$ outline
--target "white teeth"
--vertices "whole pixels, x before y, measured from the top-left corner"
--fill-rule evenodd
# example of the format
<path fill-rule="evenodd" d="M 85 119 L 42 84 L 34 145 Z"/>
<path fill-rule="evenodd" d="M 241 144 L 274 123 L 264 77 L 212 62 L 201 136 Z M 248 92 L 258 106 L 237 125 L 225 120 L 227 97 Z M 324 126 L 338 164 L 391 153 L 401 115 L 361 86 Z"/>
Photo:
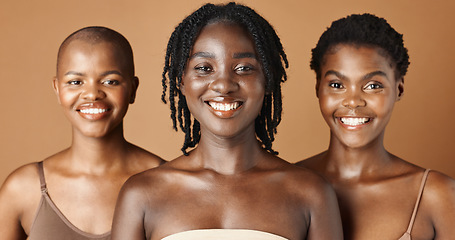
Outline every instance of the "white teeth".
<path fill-rule="evenodd" d="M 229 111 L 238 108 L 240 104 L 238 102 L 230 103 L 225 103 L 213 102 L 209 102 L 209 105 L 214 109 L 220 111 Z"/>
<path fill-rule="evenodd" d="M 347 125 L 355 126 L 363 124 L 369 121 L 369 118 L 341 118 L 341 122 L 342 122 Z"/>
<path fill-rule="evenodd" d="M 91 108 L 87 109 L 81 109 L 80 112 L 86 114 L 96 114 L 103 113 L 107 111 L 107 109 Z"/>

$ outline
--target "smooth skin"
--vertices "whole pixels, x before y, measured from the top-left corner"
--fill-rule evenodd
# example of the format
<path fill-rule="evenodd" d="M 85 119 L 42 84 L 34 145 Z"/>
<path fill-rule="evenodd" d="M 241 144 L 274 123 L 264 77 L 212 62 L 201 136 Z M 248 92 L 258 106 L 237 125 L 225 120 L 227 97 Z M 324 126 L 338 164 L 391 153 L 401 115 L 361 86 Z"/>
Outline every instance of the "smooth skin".
<path fill-rule="evenodd" d="M 150 239 L 157 240 L 175 233 L 197 229 L 251 229 L 272 233 L 293 240 L 302 239 L 342 239 L 341 226 L 339 212 L 334 191 L 321 177 L 309 171 L 294 166 L 262 149 L 255 136 L 254 120 L 260 111 L 265 92 L 265 79 L 260 62 L 257 59 L 253 42 L 248 33 L 237 24 L 217 22 L 207 25 L 202 29 L 193 46 L 183 77 L 182 91 L 192 114 L 201 123 L 201 138 L 197 147 L 186 156 L 181 156 L 170 162 L 132 177 L 125 184 L 120 194 L 114 220 L 112 240 Z"/>
<path fill-rule="evenodd" d="M 101 42 L 93 44 L 82 40 L 73 40 L 63 51 L 53 85 L 57 98 L 72 126 L 72 143 L 70 147 L 44 160 L 44 172 L 50 197 L 66 218 L 75 226 L 85 232 L 93 234 L 102 234 L 110 232 L 117 195 L 123 183 L 132 175 L 157 166 L 164 161 L 157 156 L 126 141 L 123 135 L 123 119 L 130 103 L 133 103 L 139 80 L 130 74 L 131 70 L 123 60 L 123 56 L 111 43 Z M 8 240 L 25 239 L 30 232 L 41 197 L 39 176 L 36 163 L 31 163 L 19 168 L 8 176 L 0 191 L 0 237 Z M 84 114 L 82 109 L 106 109 L 106 112 L 98 114 Z"/>
<path fill-rule="evenodd" d="M 313 170 L 321 174 L 331 183 L 337 194 L 342 218 L 345 239 L 360 240 L 398 240 L 407 229 L 417 197 L 424 169 L 403 160 L 388 152 L 383 146 L 384 134 L 395 104 L 402 97 L 404 88 L 403 79 L 396 79 L 396 70 L 390 59 L 375 47 L 340 44 L 326 54 L 321 69 L 321 79 L 317 81 L 316 89 L 322 115 L 330 128 L 330 144 L 328 150 L 296 164 Z M 430 171 L 411 236 L 413 240 L 452 239 L 455 235 L 455 181 L 439 172 Z"/>

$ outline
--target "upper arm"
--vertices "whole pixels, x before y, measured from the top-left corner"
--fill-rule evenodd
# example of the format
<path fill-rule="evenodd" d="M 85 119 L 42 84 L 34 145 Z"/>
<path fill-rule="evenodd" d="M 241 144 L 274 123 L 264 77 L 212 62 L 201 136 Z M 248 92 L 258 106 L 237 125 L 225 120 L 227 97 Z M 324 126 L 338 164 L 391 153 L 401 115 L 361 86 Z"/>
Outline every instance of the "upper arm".
<path fill-rule="evenodd" d="M 138 186 L 136 182 L 129 179 L 124 185 L 120 191 L 115 210 L 112 229 L 112 240 L 141 240 L 146 239 L 145 234 L 144 222 L 145 208 L 145 202 L 146 196 L 143 190 Z"/>
<path fill-rule="evenodd" d="M 23 219 L 28 217 L 30 221 L 26 221 L 26 224 L 31 223 L 31 216 L 34 216 L 36 207 L 39 202 L 40 195 L 38 178 L 35 169 L 32 165 L 28 165 L 21 168 L 10 174 L 3 184 L 0 189 L 0 236 L 4 239 L 12 240 L 25 239 L 27 237 L 22 225 L 24 224 Z"/>
<path fill-rule="evenodd" d="M 321 180 L 311 191 L 310 223 L 307 236 L 307 240 L 326 240 L 343 239 L 343 233 L 342 229 L 340 213 L 337 200 L 336 195 L 334 191 L 330 185 L 323 180 Z"/>
<path fill-rule="evenodd" d="M 427 200 L 430 207 L 430 212 L 435 232 L 435 239 L 439 240 L 442 239 L 449 239 L 455 236 L 455 230 L 454 226 L 455 218 L 455 180 L 435 171 L 433 171 L 429 174 L 422 201 Z"/>

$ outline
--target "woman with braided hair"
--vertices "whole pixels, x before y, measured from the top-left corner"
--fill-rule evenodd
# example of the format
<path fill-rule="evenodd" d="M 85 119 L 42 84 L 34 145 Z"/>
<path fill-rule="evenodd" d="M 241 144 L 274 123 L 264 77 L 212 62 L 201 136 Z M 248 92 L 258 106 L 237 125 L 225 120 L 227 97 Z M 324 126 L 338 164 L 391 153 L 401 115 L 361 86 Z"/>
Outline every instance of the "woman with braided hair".
<path fill-rule="evenodd" d="M 169 240 L 186 239 L 268 239 L 272 240 L 287 239 L 342 239 L 341 224 L 336 198 L 333 190 L 321 177 L 307 170 L 294 166 L 278 157 L 272 146 L 277 127 L 281 119 L 281 83 L 286 80 L 287 59 L 280 41 L 271 25 L 251 8 L 233 3 L 225 5 L 206 4 L 186 18 L 178 25 L 170 38 L 166 54 L 163 76 L 163 101 L 169 101 L 174 128 L 179 128 L 186 134 L 182 149 L 183 155 L 158 168 L 149 170 L 130 178 L 123 187 L 118 200 L 114 218 L 112 238 L 116 240 L 135 239 Z"/>

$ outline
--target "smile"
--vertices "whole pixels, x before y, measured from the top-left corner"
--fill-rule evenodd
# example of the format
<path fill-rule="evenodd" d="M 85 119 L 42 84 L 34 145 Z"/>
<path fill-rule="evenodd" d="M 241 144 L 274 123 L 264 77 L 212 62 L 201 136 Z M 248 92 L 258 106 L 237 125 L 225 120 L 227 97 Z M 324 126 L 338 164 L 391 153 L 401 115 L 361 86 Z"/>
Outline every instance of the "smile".
<path fill-rule="evenodd" d="M 361 118 L 347 117 L 344 117 L 340 118 L 340 120 L 343 124 L 351 126 L 356 126 L 368 123 L 369 121 L 370 123 L 370 118 Z"/>
<path fill-rule="evenodd" d="M 85 109 L 80 109 L 79 111 L 84 114 L 98 114 L 103 113 L 108 111 L 108 109 L 94 108 L 83 108 Z"/>
<path fill-rule="evenodd" d="M 234 110 L 238 108 L 242 105 L 240 102 L 225 103 L 215 102 L 210 101 L 208 102 L 207 102 L 210 107 L 217 111 L 229 111 Z"/>

